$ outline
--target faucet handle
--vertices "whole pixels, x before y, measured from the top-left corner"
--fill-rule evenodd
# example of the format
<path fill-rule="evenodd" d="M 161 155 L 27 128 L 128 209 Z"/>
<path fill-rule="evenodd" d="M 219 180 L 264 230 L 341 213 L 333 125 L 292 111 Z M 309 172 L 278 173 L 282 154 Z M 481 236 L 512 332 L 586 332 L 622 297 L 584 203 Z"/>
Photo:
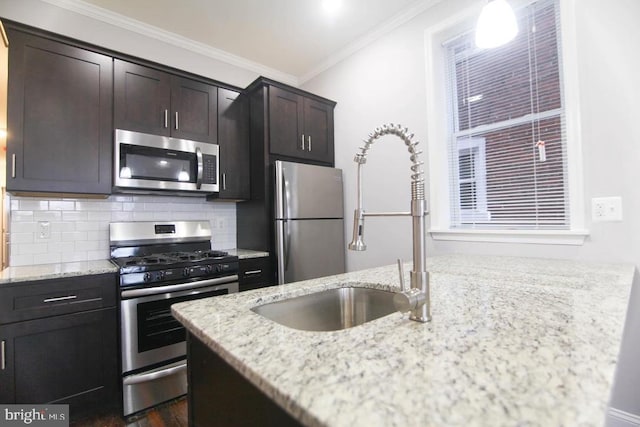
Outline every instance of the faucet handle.
<path fill-rule="evenodd" d="M 415 310 L 424 305 L 426 301 L 426 294 L 419 289 L 412 288 L 395 294 L 393 298 L 393 302 L 396 309 L 400 312 L 405 312 Z"/>
<path fill-rule="evenodd" d="M 400 287 L 403 292 L 407 290 L 406 284 L 404 279 L 404 275 L 402 259 L 398 257 L 397 261 L 399 277 Z"/>

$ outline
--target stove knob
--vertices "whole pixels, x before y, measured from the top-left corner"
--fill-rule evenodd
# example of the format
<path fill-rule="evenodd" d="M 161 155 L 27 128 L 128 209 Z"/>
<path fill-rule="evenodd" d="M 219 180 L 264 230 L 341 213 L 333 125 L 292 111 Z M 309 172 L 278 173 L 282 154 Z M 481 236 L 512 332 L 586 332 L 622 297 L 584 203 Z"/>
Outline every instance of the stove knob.
<path fill-rule="evenodd" d="M 216 265 L 216 272 L 220 272 L 219 273 L 223 271 L 223 266 L 221 264 L 217 264 L 219 265 Z"/>
<path fill-rule="evenodd" d="M 159 271 L 156 276 L 157 278 L 157 280 L 164 280 L 165 276 L 165 272 L 163 271 Z"/>
<path fill-rule="evenodd" d="M 145 274 L 144 272 L 143 280 L 146 282 L 150 282 L 152 280 L 152 276 L 151 273 L 147 272 Z"/>
<path fill-rule="evenodd" d="M 207 265 L 205 269 L 208 274 L 212 273 L 214 270 L 214 266 L 210 265 Z"/>
<path fill-rule="evenodd" d="M 185 277 L 189 277 L 191 273 L 191 269 L 189 267 L 185 267 L 183 271 L 183 276 Z"/>

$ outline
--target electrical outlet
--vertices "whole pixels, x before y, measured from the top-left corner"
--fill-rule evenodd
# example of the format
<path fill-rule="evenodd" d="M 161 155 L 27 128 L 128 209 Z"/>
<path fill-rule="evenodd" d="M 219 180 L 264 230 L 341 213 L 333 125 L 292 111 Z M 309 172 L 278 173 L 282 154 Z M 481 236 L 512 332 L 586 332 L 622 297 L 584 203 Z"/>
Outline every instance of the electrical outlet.
<path fill-rule="evenodd" d="M 51 231 L 50 222 L 48 221 L 39 221 L 38 224 L 38 238 L 41 239 L 50 239 L 51 237 Z"/>
<path fill-rule="evenodd" d="M 622 213 L 622 202 L 621 197 L 604 197 L 602 198 L 592 198 L 592 220 L 595 222 L 622 221 L 623 216 Z"/>

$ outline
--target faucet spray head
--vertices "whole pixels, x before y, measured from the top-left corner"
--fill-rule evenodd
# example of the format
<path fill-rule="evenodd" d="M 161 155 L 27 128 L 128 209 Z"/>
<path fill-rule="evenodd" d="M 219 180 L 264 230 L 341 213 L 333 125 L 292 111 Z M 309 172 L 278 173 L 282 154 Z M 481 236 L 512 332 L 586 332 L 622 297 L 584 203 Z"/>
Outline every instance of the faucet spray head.
<path fill-rule="evenodd" d="M 363 240 L 364 228 L 364 211 L 361 209 L 355 209 L 354 212 L 354 220 L 353 237 L 351 243 L 349 243 L 348 248 L 349 250 L 360 251 L 366 251 L 366 245 Z"/>

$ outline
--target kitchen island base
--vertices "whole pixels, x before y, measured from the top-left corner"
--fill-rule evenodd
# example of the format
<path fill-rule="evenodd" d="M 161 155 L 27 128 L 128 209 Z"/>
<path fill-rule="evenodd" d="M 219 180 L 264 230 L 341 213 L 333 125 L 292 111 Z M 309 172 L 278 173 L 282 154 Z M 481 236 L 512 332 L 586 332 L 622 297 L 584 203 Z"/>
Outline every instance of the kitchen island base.
<path fill-rule="evenodd" d="M 301 425 L 257 388 L 217 355 L 197 338 L 187 333 L 188 388 L 189 426 L 193 427 L 238 426 L 273 426 L 284 427 Z"/>

